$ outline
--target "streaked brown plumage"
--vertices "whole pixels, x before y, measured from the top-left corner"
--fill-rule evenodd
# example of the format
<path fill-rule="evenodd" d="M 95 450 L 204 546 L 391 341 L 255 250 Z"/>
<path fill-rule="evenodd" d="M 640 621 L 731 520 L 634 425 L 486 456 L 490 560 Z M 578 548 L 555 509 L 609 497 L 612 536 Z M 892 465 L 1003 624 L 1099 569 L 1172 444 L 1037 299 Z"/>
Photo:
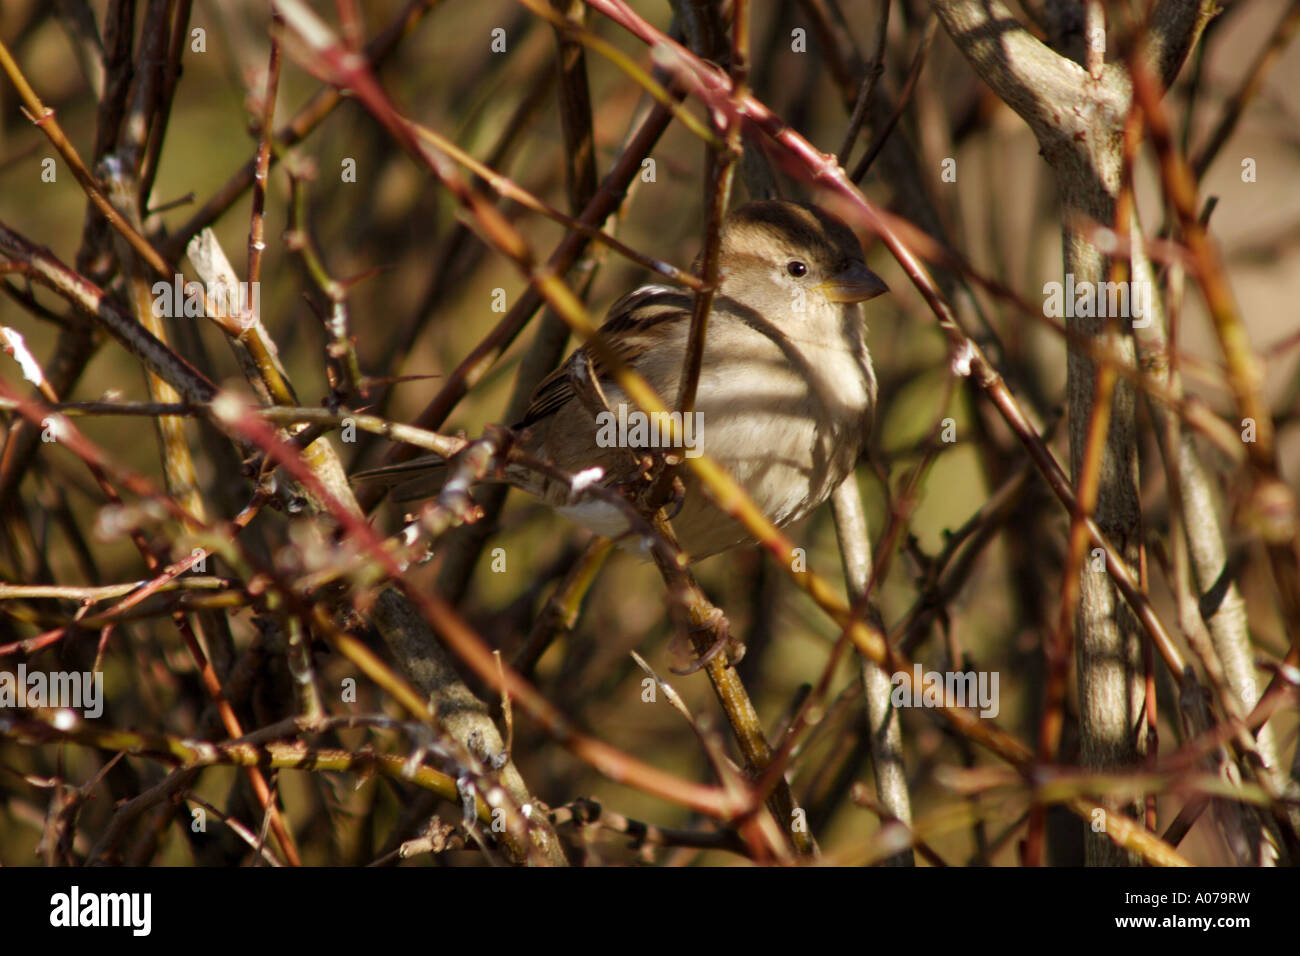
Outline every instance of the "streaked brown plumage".
<path fill-rule="evenodd" d="M 702 424 L 702 449 L 740 481 L 765 515 L 779 527 L 803 517 L 828 498 L 858 460 L 870 426 L 876 389 L 859 303 L 887 290 L 883 282 L 866 268 L 858 241 L 843 223 L 818 208 L 779 200 L 745 204 L 725 217 L 721 236 L 720 281 L 708 326 L 695 407 Z M 575 390 L 574 376 L 593 368 L 611 410 L 636 408 L 584 347 L 538 386 L 520 428 L 524 449 L 572 474 L 599 466 L 606 485 L 632 478 L 636 469 L 626 447 L 600 447 L 593 413 Z M 670 408 L 676 402 L 694 298 L 691 293 L 654 285 L 637 289 L 613 304 L 600 334 L 619 357 L 641 373 Z M 686 495 L 673 524 L 683 549 L 696 560 L 748 540 L 744 528 L 713 506 L 687 466 L 681 468 Z M 571 506 L 568 486 L 512 466 L 506 478 L 591 530 L 614 537 L 625 529 L 622 517 L 609 505 L 588 497 Z"/>

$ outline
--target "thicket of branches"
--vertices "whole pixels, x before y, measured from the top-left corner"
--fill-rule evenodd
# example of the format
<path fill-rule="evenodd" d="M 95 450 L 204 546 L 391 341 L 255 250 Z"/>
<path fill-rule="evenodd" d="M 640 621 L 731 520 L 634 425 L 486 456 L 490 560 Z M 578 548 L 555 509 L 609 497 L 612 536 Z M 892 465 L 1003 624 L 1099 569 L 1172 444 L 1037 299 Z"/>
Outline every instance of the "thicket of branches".
<path fill-rule="evenodd" d="M 1297 324 L 1286 294 L 1265 298 L 1294 268 L 1297 107 L 1281 95 L 1300 3 L 1060 0 L 815 0 L 776 4 L 713 0 L 326 1 L 30 0 L 0 13 L 0 440 L 0 673 L 101 673 L 103 713 L 0 702 L 0 862 L 178 864 L 761 862 L 1244 865 L 1294 862 L 1300 849 L 1296 696 L 1300 675 L 1300 571 L 1296 548 Z M 657 558 L 638 562 L 489 478 L 519 454 L 510 431 L 534 387 L 649 268 L 709 306 L 721 214 L 747 196 L 822 202 L 852 226 L 893 291 L 866 308 L 881 391 L 869 456 L 823 511 L 801 526 L 773 529 L 708 457 L 684 461 L 761 542 L 687 568 L 675 560 L 663 512 L 620 501 Z M 428 502 L 394 506 L 349 473 L 430 453 L 449 459 L 451 479 Z M 958 705 L 894 707 L 915 669 L 997 675 L 996 716 Z M 1140 321 L 1056 312 L 1044 286 L 1128 281 L 1153 293 Z M 659 403 L 623 369 L 619 381 L 644 409 Z"/>

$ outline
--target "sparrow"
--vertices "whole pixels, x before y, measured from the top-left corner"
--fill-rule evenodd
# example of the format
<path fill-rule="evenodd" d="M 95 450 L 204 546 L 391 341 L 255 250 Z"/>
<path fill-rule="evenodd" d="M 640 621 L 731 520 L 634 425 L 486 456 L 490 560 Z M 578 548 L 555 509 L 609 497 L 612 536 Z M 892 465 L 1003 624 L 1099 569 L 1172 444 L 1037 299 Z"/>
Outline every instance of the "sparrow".
<path fill-rule="evenodd" d="M 846 224 L 815 205 L 772 200 L 743 204 L 725 216 L 720 233 L 719 278 L 708 323 L 693 414 L 680 420 L 676 446 L 670 443 L 671 432 L 629 400 L 589 345 L 578 349 L 536 388 L 523 420 L 513 426 L 523 450 L 569 474 L 581 474 L 611 487 L 633 485 L 644 466 L 643 453 L 707 454 L 737 479 L 767 519 L 779 528 L 804 517 L 825 501 L 856 465 L 869 434 L 877 390 L 860 303 L 888 291 L 884 282 L 866 266 L 860 244 Z M 690 292 L 649 283 L 615 301 L 597 335 L 610 350 L 648 381 L 669 408 L 676 406 L 695 296 Z M 715 506 L 688 466 L 678 468 L 681 484 L 672 524 L 682 549 L 692 562 L 753 540 L 742 525 Z M 504 479 L 541 499 L 566 517 L 598 534 L 618 539 L 629 530 L 623 511 L 592 496 L 575 496 L 568 482 L 511 464 Z M 405 477 L 426 470 L 438 459 L 418 459 L 361 476 Z M 397 487 L 393 497 L 404 501 L 416 496 Z"/>

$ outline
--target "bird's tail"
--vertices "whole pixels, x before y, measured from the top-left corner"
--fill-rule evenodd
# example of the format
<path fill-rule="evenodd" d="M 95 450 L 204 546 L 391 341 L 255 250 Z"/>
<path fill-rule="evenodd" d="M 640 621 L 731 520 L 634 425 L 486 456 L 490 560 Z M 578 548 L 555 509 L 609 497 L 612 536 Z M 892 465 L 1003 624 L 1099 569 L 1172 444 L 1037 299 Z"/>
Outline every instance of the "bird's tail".
<path fill-rule="evenodd" d="M 429 455 L 398 463 L 358 472 L 350 476 L 353 483 L 379 483 L 384 486 L 391 501 L 398 503 L 413 501 L 436 496 L 441 490 L 447 478 L 447 461 L 440 456 Z"/>

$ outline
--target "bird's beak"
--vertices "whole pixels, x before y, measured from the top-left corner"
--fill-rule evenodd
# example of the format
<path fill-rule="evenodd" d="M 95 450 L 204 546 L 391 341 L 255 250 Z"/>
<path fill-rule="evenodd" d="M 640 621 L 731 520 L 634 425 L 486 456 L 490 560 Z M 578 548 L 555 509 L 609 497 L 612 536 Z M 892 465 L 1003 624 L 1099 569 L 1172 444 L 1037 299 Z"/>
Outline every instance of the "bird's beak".
<path fill-rule="evenodd" d="M 853 260 L 848 266 L 817 286 L 830 302 L 854 303 L 868 300 L 888 291 L 888 287 L 882 279 L 868 268 L 861 261 Z"/>

